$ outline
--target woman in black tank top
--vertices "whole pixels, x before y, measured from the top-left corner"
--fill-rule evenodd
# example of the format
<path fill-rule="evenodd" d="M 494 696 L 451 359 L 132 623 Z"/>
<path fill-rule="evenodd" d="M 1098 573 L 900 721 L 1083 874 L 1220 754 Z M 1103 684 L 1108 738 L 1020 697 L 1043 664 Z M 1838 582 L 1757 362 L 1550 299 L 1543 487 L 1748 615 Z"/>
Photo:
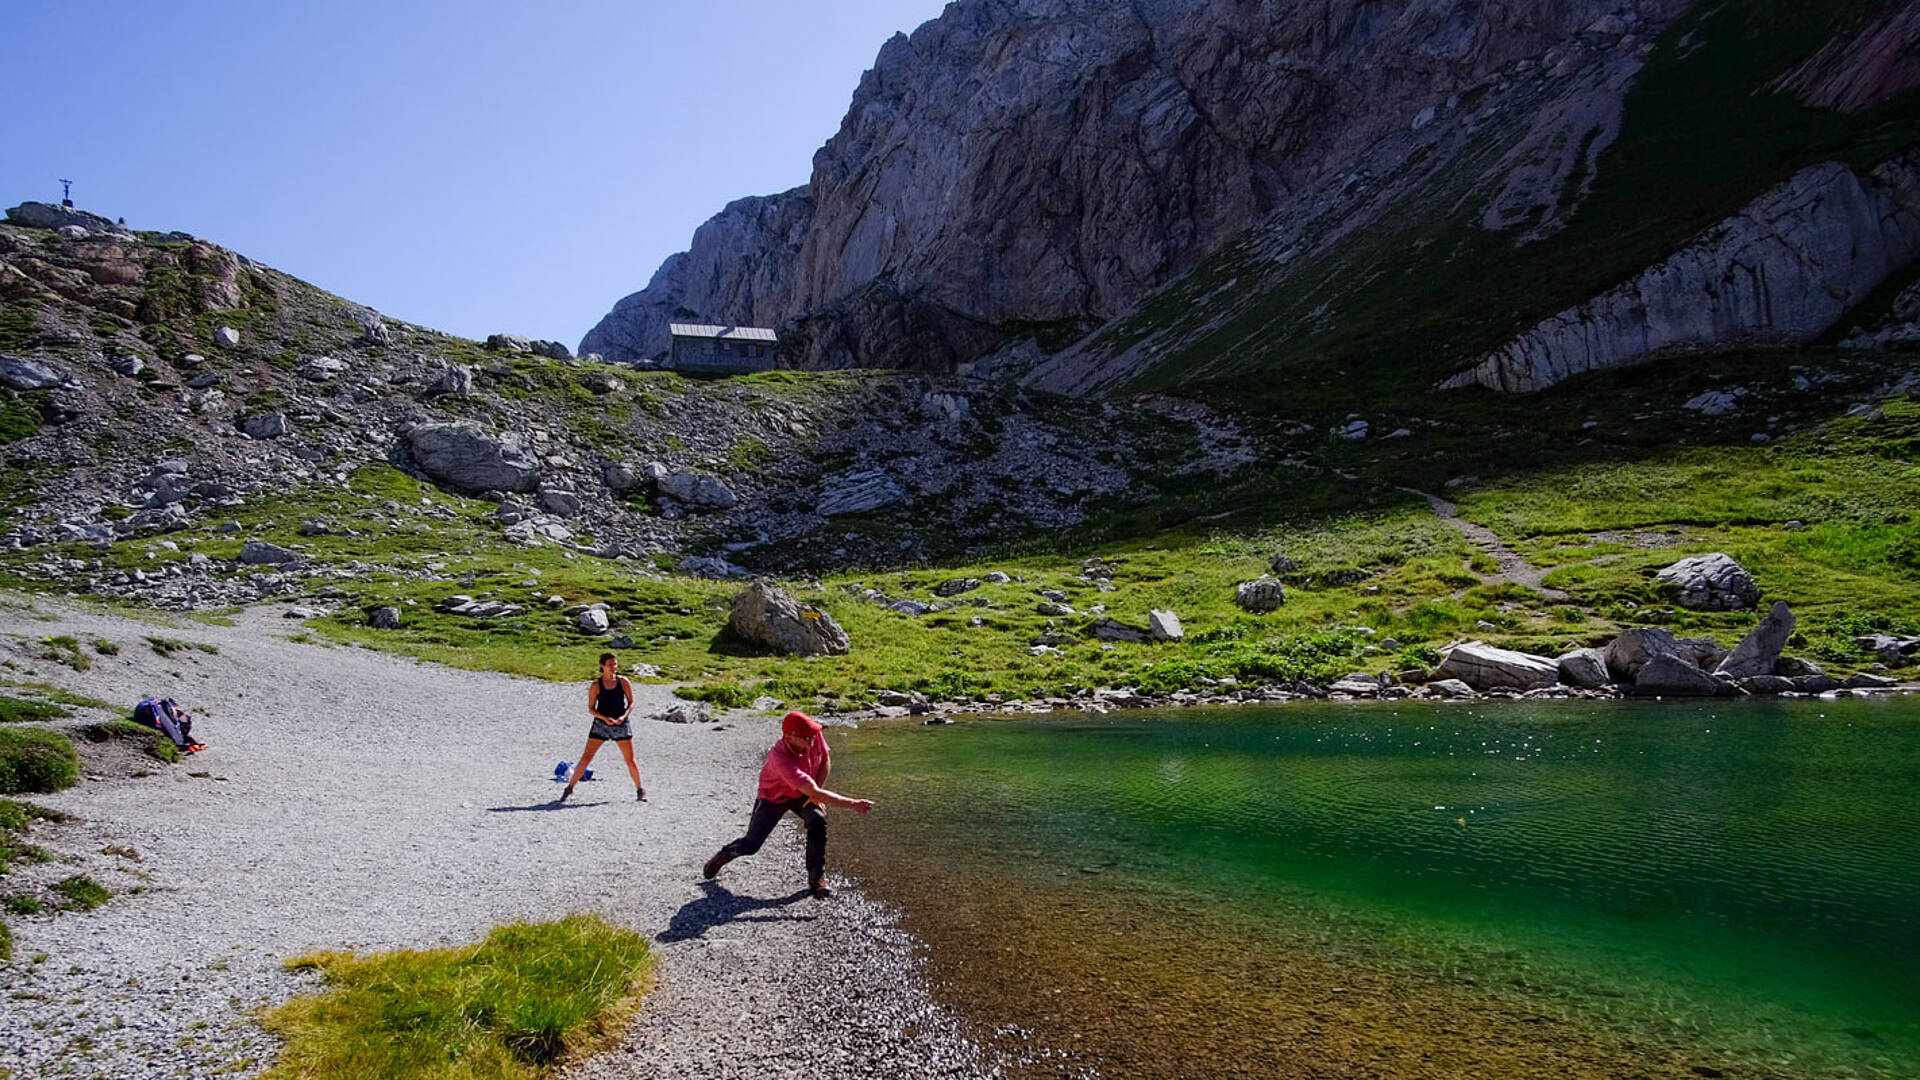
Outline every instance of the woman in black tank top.
<path fill-rule="evenodd" d="M 600 656 L 600 673 L 589 686 L 588 706 L 592 722 L 585 749 L 573 770 L 571 779 L 559 798 L 562 803 L 574 793 L 575 787 L 603 742 L 614 741 L 619 747 L 635 786 L 637 799 L 644 802 L 646 797 L 632 749 L 629 717 L 634 703 L 631 682 L 619 674 L 616 654 L 609 652 Z"/>

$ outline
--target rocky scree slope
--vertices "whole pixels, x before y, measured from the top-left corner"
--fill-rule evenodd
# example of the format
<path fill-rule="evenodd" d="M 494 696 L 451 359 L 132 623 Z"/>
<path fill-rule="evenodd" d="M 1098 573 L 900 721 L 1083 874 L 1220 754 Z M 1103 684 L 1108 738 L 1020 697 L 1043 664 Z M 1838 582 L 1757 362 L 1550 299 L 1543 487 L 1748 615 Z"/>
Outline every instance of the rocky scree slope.
<path fill-rule="evenodd" d="M 273 524 L 281 535 L 351 537 L 370 560 L 390 541 L 465 528 L 469 503 L 435 493 L 483 498 L 490 509 L 476 540 L 507 545 L 558 545 L 574 553 L 675 562 L 697 573 L 896 562 L 1071 525 L 1103 507 L 1148 501 L 1194 474 L 1233 469 L 1248 453 L 1232 422 L 1202 411 L 1079 403 L 985 384 L 897 375 L 770 375 L 707 382 L 534 354 L 508 335 L 491 347 L 388 319 L 208 242 L 182 234 L 120 232 L 97 220 L 56 229 L 0 225 L 0 463 L 9 518 L 0 542 L 22 574 L 127 593 L 164 606 L 206 606 L 294 589 L 303 553 L 286 543 L 168 564 L 152 578 L 116 554 L 115 541 L 225 523 L 237 548 L 246 531 Z"/>
<path fill-rule="evenodd" d="M 859 84 L 841 128 L 817 154 L 807 188 L 733 203 L 696 233 L 690 251 L 667 259 L 645 289 L 624 299 L 582 341 L 581 350 L 633 362 L 662 354 L 670 318 L 784 326 L 788 362 L 807 368 L 879 366 L 945 371 L 1016 339 L 1064 346 L 1194 265 L 1270 214 L 1298 217 L 1299 195 L 1346 173 L 1380 140 L 1458 108 L 1459 99 L 1510 84 L 1514 71 L 1556 66 L 1589 43 L 1610 43 L 1629 55 L 1686 5 L 1683 0 L 1506 0 L 1490 4 L 1440 0 L 1388 9 L 1358 0 L 1313 0 L 1307 3 L 1159 0 L 961 0 L 916 31 L 890 40 Z M 1547 128 L 1605 125 L 1605 116 L 1553 117 L 1560 98 L 1550 93 L 1528 103 Z M 1511 165 L 1530 195 L 1559 165 Z"/>

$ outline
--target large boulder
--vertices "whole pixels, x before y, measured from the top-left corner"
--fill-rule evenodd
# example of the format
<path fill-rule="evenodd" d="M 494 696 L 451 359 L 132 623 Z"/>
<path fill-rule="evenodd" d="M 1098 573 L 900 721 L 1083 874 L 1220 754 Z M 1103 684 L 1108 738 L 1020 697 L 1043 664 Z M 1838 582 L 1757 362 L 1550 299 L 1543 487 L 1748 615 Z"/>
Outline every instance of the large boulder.
<path fill-rule="evenodd" d="M 1679 605 L 1693 610 L 1710 611 L 1750 610 L 1757 602 L 1759 591 L 1751 574 L 1725 553 L 1717 552 L 1683 559 L 1660 570 L 1656 578 L 1677 589 Z"/>
<path fill-rule="evenodd" d="M 1493 647 L 1477 641 L 1452 646 L 1433 673 L 1436 679 L 1456 679 L 1479 691 L 1503 687 L 1525 691 L 1553 687 L 1559 683 L 1559 667 L 1554 659 Z"/>
<path fill-rule="evenodd" d="M 850 651 L 851 641 L 845 630 L 825 611 L 800 603 L 778 586 L 765 582 L 755 582 L 731 601 L 728 629 L 737 638 L 769 650 L 792 655 L 844 655 Z"/>
<path fill-rule="evenodd" d="M 1668 653 L 1652 657 L 1638 671 L 1633 687 L 1633 694 L 1647 696 L 1719 696 L 1738 693 L 1738 689 L 1732 682 L 1718 678 L 1676 654 Z"/>
<path fill-rule="evenodd" d="M 405 436 L 417 467 L 436 481 L 464 491 L 532 492 L 540 485 L 539 465 L 517 434 L 493 435 L 467 423 L 417 425 Z"/>
<path fill-rule="evenodd" d="M 1159 642 L 1177 642 L 1184 639 L 1184 630 L 1176 613 L 1166 610 L 1152 609 L 1149 613 L 1149 634 L 1152 640 Z"/>
<path fill-rule="evenodd" d="M 738 503 L 737 495 L 723 482 L 710 474 L 689 471 L 667 474 L 658 481 L 658 493 L 692 507 L 719 509 L 731 508 Z"/>
<path fill-rule="evenodd" d="M 1612 682 L 1606 661 L 1605 653 L 1601 650 L 1592 648 L 1582 648 L 1567 653 L 1555 659 L 1561 683 L 1584 689 L 1602 689 Z"/>
<path fill-rule="evenodd" d="M 1094 637 L 1101 641 L 1129 643 L 1144 643 L 1150 639 L 1150 631 L 1125 624 L 1110 618 L 1102 618 L 1091 625 L 1090 630 Z"/>
<path fill-rule="evenodd" d="M 240 423 L 241 430 L 250 437 L 257 440 L 266 440 L 278 438 L 291 434 L 292 426 L 286 414 L 281 412 L 274 412 L 249 416 Z"/>
<path fill-rule="evenodd" d="M 1243 609 L 1256 614 L 1269 613 L 1284 605 L 1286 598 L 1284 587 L 1280 581 L 1268 575 L 1263 575 L 1257 579 L 1237 583 L 1235 591 L 1235 603 Z"/>
<path fill-rule="evenodd" d="M 244 543 L 239 559 L 242 563 L 250 565 L 276 565 L 296 562 L 299 556 L 294 552 L 271 543 L 257 540 L 249 540 Z"/>
<path fill-rule="evenodd" d="M 1774 675 L 1781 651 L 1794 628 L 1796 619 L 1786 601 L 1776 601 L 1769 613 L 1715 668 L 1716 673 L 1739 679 Z"/>
<path fill-rule="evenodd" d="M 1656 656 L 1678 654 L 1678 647 L 1671 632 L 1657 627 L 1637 627 L 1624 630 L 1605 649 L 1606 665 L 1615 682 L 1633 684 L 1643 666 Z"/>
<path fill-rule="evenodd" d="M 17 391 L 44 389 L 61 385 L 65 380 L 65 375 L 55 368 L 37 361 L 0 354 L 0 384 Z"/>
<path fill-rule="evenodd" d="M 868 513 L 903 501 L 908 496 L 886 472 L 876 469 L 852 471 L 822 480 L 816 511 L 824 517 Z"/>

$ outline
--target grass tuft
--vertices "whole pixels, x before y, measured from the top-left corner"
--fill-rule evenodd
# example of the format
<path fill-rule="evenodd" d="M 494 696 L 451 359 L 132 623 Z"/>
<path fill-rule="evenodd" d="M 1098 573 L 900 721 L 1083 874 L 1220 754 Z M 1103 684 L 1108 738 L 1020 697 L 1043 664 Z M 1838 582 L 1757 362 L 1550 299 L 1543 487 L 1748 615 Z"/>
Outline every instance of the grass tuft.
<path fill-rule="evenodd" d="M 85 875 L 76 875 L 52 884 L 52 889 L 66 898 L 66 903 L 62 906 L 69 910 L 90 910 L 103 904 L 113 895 L 110 891 Z"/>
<path fill-rule="evenodd" d="M 652 959 L 646 939 L 589 915 L 572 915 L 555 923 L 502 925 L 477 946 L 429 951 L 404 951 L 360 957 L 344 953 L 320 953 L 289 961 L 289 968 L 319 970 L 328 984 L 325 993 L 298 997 L 265 1017 L 265 1025 L 287 1042 L 277 1065 L 263 1076 L 268 1080 L 347 1075 L 365 1080 L 416 1080 L 427 1077 L 466 1080 L 529 1080 L 546 1075 L 561 1059 L 602 1045 L 618 1035 L 618 1023 L 632 1011 Z"/>
<path fill-rule="evenodd" d="M 165 658 L 170 658 L 177 653 L 189 650 L 194 650 L 212 655 L 219 653 L 217 646 L 204 643 L 192 642 L 173 638 L 148 636 L 146 640 L 154 652 Z"/>
<path fill-rule="evenodd" d="M 0 695 L 0 723 L 44 722 L 69 716 L 68 710 L 54 703 L 20 698 L 7 695 Z"/>
<path fill-rule="evenodd" d="M 67 736 L 50 728 L 35 726 L 0 728 L 0 794 L 53 792 L 70 786 L 79 778 L 79 760 Z"/>

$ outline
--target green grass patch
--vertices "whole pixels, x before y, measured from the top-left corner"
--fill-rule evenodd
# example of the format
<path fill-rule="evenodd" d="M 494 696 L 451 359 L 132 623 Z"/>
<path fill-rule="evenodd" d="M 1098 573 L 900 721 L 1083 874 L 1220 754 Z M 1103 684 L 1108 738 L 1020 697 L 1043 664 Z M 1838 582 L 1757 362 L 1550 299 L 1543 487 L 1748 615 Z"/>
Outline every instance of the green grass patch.
<path fill-rule="evenodd" d="M 45 863 L 51 860 L 52 854 L 37 846 L 29 843 L 24 839 L 33 821 L 64 821 L 70 819 L 64 813 L 23 801 L 0 799 L 0 874 L 5 874 L 13 862 Z"/>
<path fill-rule="evenodd" d="M 15 350 L 23 348 L 38 328 L 38 309 L 16 302 L 11 302 L 0 307 L 0 350 Z"/>
<path fill-rule="evenodd" d="M 110 891 L 85 875 L 76 875 L 54 883 L 51 888 L 67 899 L 62 906 L 69 910 L 91 910 L 105 903 L 113 895 Z"/>
<path fill-rule="evenodd" d="M 730 448 L 728 458 L 729 464 L 734 472 L 749 474 L 758 473 L 771 459 L 771 451 L 764 441 L 752 435 L 741 435 Z"/>
<path fill-rule="evenodd" d="M 153 651 L 163 657 L 169 658 L 178 653 L 191 650 L 209 654 L 217 654 L 219 650 L 214 645 L 166 637 L 150 636 L 145 639 Z"/>
<path fill-rule="evenodd" d="M 41 406 L 46 394 L 39 392 L 20 393 L 9 389 L 0 389 L 0 445 L 9 444 L 29 437 L 39 432 L 44 425 L 44 413 Z"/>
<path fill-rule="evenodd" d="M 90 669 L 92 661 L 82 650 L 79 639 L 63 635 L 44 638 L 41 643 L 42 648 L 41 655 L 45 658 L 83 672 Z"/>
<path fill-rule="evenodd" d="M 68 710 L 55 703 L 14 697 L 10 695 L 0 695 L 0 723 L 45 722 L 71 715 Z"/>
<path fill-rule="evenodd" d="M 702 701 L 723 709 L 734 709 L 747 707 L 759 694 L 746 688 L 726 683 L 716 683 L 702 686 L 684 686 L 675 688 L 674 695 L 687 700 Z"/>
<path fill-rule="evenodd" d="M 55 729 L 37 726 L 0 727 L 0 794 L 33 793 L 48 793 L 72 786 L 79 778 L 79 760 L 68 737 Z"/>
<path fill-rule="evenodd" d="M 557 922 L 501 926 L 477 946 L 427 951 L 406 951 L 360 957 L 342 953 L 317 954 L 290 962 L 290 967 L 318 969 L 328 985 L 324 993 L 298 997 L 266 1016 L 265 1026 L 286 1041 L 277 1064 L 263 1075 L 269 1080 L 323 1076 L 378 1080 L 529 1080 L 548 1074 L 557 1063 L 617 1039 L 622 1022 L 634 1008 L 653 959 L 646 939 L 589 915 L 572 915 Z"/>

